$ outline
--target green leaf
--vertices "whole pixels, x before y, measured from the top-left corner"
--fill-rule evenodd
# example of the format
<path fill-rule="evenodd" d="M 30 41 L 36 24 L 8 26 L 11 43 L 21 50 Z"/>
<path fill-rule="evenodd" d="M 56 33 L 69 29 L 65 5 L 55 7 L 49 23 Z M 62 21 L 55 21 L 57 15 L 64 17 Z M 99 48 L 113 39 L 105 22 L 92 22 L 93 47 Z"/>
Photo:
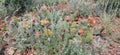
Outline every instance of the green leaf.
<path fill-rule="evenodd" d="M 90 42 L 92 39 L 92 37 L 90 33 L 87 33 L 86 37 L 85 38 L 86 42 Z"/>

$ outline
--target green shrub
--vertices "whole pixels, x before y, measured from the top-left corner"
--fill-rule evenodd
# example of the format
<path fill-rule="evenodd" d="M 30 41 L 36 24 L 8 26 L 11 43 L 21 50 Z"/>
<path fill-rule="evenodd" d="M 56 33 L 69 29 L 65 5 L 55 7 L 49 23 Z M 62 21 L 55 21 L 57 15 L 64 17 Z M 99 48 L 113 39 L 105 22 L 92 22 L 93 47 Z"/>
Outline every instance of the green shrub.
<path fill-rule="evenodd" d="M 119 12 L 120 8 L 120 0 L 97 0 L 96 5 L 97 3 L 96 10 L 97 13 L 104 12 L 105 12 L 111 15 L 116 14 L 114 15 L 119 15 L 120 11 Z M 98 13 L 98 15 L 99 15 L 99 14 Z"/>
<path fill-rule="evenodd" d="M 0 12 L 0 17 L 5 15 L 6 13 L 7 15 L 5 7 L 2 5 L 4 2 L 4 0 L 0 0 L 0 9 L 1 7 Z"/>
<path fill-rule="evenodd" d="M 27 10 L 33 9 L 32 8 L 33 4 L 33 0 L 5 0 L 3 6 L 5 6 L 6 9 L 8 14 L 14 13 L 12 12 L 18 10 L 17 14 L 20 13 L 22 13 L 26 11 Z"/>

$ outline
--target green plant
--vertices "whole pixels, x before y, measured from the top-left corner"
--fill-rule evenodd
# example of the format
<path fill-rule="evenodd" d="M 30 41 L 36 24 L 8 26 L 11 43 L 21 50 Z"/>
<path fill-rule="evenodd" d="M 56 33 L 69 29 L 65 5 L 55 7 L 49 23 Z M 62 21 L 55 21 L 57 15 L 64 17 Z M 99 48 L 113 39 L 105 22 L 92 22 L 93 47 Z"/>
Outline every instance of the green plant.
<path fill-rule="evenodd" d="M 87 37 L 78 35 L 77 29 L 78 30 L 79 28 L 83 28 L 83 30 L 89 31 L 89 30 L 88 26 L 86 26 L 88 22 L 87 23 L 87 19 L 85 23 L 83 20 L 84 24 L 80 23 L 81 24 L 72 23 L 77 25 L 69 25 L 69 22 L 63 18 L 65 18 L 65 17 L 62 12 L 55 9 L 54 9 L 50 12 L 47 10 L 43 12 L 42 11 L 43 17 L 41 17 L 41 15 L 34 15 L 33 13 L 32 17 L 30 13 L 25 14 L 23 17 L 19 17 L 13 16 L 12 19 L 8 25 L 9 27 L 8 34 L 9 32 L 8 40 L 4 40 L 6 41 L 10 44 L 8 45 L 15 47 L 19 50 L 24 50 L 29 47 L 32 48 L 36 49 L 37 54 L 40 55 L 46 54 L 53 55 L 73 55 L 75 54 L 80 55 L 84 54 L 85 55 L 90 55 L 87 53 L 89 53 L 86 48 L 86 44 L 90 42 L 91 42 L 91 38 L 89 36 Z M 16 40 L 14 41 L 9 40 L 10 37 L 11 39 L 11 36 Z M 71 18 L 72 22 L 74 19 Z M 72 17 L 71 15 L 70 17 Z M 92 54 L 91 52 L 90 54 Z"/>
<path fill-rule="evenodd" d="M 97 23 L 96 19 L 94 18 L 94 14 L 99 14 L 99 19 L 100 17 L 103 22 L 100 24 L 107 26 L 105 27 L 109 27 L 109 25 L 111 22 L 113 18 L 115 18 L 118 8 L 114 8 L 114 9 L 109 7 L 110 9 L 108 10 L 108 2 L 110 1 L 104 0 L 99 0 L 95 2 L 90 2 L 90 0 L 68 0 L 70 1 L 64 0 L 36 0 L 32 2 L 36 3 L 34 4 L 40 4 L 40 10 L 33 10 L 24 14 L 21 14 L 24 16 L 12 16 L 10 21 L 9 22 L 8 24 L 6 20 L 5 19 L 6 25 L 7 26 L 4 26 L 2 30 L 6 31 L 7 34 L 3 35 L 4 38 L 0 39 L 1 42 L 2 40 L 2 39 L 7 42 L 10 46 L 14 47 L 18 50 L 23 51 L 21 50 L 26 50 L 27 48 L 31 48 L 35 50 L 36 51 L 36 55 L 94 55 L 96 54 L 96 50 L 102 51 L 106 45 L 101 45 L 100 40 L 101 42 L 101 38 L 96 38 L 95 41 L 93 35 L 95 34 L 99 34 L 100 32 L 99 28 L 96 29 Z M 19 11 L 25 11 L 30 9 L 34 7 L 31 7 L 32 0 L 29 0 L 31 2 L 29 3 L 28 4 L 28 0 L 24 1 L 22 0 L 6 0 L 6 4 L 10 4 L 9 5 L 5 7 L 9 7 L 8 10 L 12 8 L 10 6 L 15 7 L 12 9 L 12 13 L 15 10 L 20 8 L 21 9 L 23 8 L 23 10 L 18 10 Z M 55 7 L 57 3 L 59 6 L 59 3 L 65 5 L 66 1 L 69 6 L 66 8 L 62 10 L 56 9 Z M 23 5 L 21 5 L 20 1 L 23 2 Z M 85 17 L 89 15 L 93 15 L 89 17 Z M 113 32 L 108 30 L 107 30 L 106 32 Z M 51 8 L 51 11 L 48 10 L 48 8 Z M 104 3 L 107 1 L 107 4 Z M 99 35 L 98 36 L 96 35 L 95 37 L 98 37 Z M 16 5 L 16 6 L 14 5 L 15 3 Z M 10 3 L 7 2 L 12 2 Z M 96 41 L 95 43 L 93 42 Z M 38 6 L 37 8 L 39 8 Z M 97 12 L 94 12 L 95 11 Z M 10 28 L 7 28 L 8 27 Z M 93 45 L 94 44 L 96 45 Z"/>
<path fill-rule="evenodd" d="M 118 0 L 97 0 L 96 3 L 96 14 L 100 15 L 100 14 L 104 13 L 104 12 L 109 14 L 112 15 L 114 14 L 115 16 L 120 14 L 119 13 L 120 8 L 119 10 L 120 5 L 120 1 Z"/>
<path fill-rule="evenodd" d="M 69 3 L 70 4 L 72 5 L 67 9 L 70 11 L 74 11 L 72 12 L 78 11 L 77 14 L 74 15 L 79 16 L 87 16 L 91 13 L 90 10 L 90 5 L 89 7 L 90 3 L 86 0 L 70 0 Z"/>
<path fill-rule="evenodd" d="M 28 10 L 32 9 L 34 4 L 33 0 L 5 0 L 3 6 L 6 8 L 8 15 L 12 14 L 13 12 L 17 10 L 16 14 L 17 12 L 17 14 L 22 13 L 23 13 L 27 10 Z"/>
<path fill-rule="evenodd" d="M 4 0 L 0 0 L 0 9 L 1 7 L 0 12 L 0 17 L 5 16 L 7 13 L 6 8 L 3 6 Z"/>

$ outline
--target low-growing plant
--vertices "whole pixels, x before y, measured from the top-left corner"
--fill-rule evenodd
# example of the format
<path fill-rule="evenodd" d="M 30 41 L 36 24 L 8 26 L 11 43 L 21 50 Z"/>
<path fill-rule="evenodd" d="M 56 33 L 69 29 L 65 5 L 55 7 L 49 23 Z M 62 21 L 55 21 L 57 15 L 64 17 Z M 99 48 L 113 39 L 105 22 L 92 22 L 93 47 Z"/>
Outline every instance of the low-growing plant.
<path fill-rule="evenodd" d="M 73 16 L 67 17 L 65 17 L 62 12 L 55 9 L 53 9 L 50 13 L 47 9 L 43 14 L 42 12 L 43 16 L 43 17 L 38 16 L 40 15 L 33 15 L 35 14 L 31 15 L 30 13 L 26 14 L 22 17 L 19 17 L 13 16 L 12 19 L 8 25 L 9 25 L 9 29 L 8 31 L 10 36 L 6 37 L 9 39 L 4 41 L 6 41 L 10 44 L 9 45 L 14 47 L 20 50 L 24 50 L 29 47 L 32 48 L 36 49 L 37 54 L 42 55 L 42 54 L 57 55 L 72 55 L 76 54 L 79 55 L 86 54 L 84 55 L 89 55 L 88 50 L 87 52 L 86 45 L 87 43 L 91 43 L 92 38 L 91 33 L 88 32 L 91 32 L 88 25 L 87 26 L 88 21 L 86 19 L 85 23 L 83 20 L 84 26 L 81 22 L 81 24 L 76 24 L 73 18 L 70 18 Z M 80 30 L 79 33 L 80 34 L 82 35 L 78 35 L 78 32 L 77 32 L 79 28 L 83 29 L 82 33 L 80 33 Z M 71 25 L 69 22 L 73 21 Z M 13 40 L 14 38 L 14 41 L 12 41 L 11 42 L 11 37 L 12 39 Z M 68 20 L 64 19 L 67 18 L 68 18 Z M 85 29 L 85 33 L 84 31 Z"/>
<path fill-rule="evenodd" d="M 109 25 L 113 19 L 114 18 L 115 18 L 117 14 L 118 8 L 113 8 L 114 6 L 112 8 L 108 7 L 108 5 L 109 1 L 108 0 L 106 5 L 104 0 L 98 0 L 94 2 L 90 2 L 90 0 L 68 0 L 70 1 L 65 0 L 44 0 L 35 0 L 37 1 L 30 0 L 30 3 L 28 3 L 28 0 L 25 1 L 21 0 L 23 3 L 23 5 L 20 4 L 22 3 L 19 3 L 19 0 L 5 0 L 5 1 L 8 6 L 5 7 L 9 7 L 11 9 L 9 6 L 15 7 L 11 10 L 13 11 L 19 8 L 19 7 L 23 6 L 25 10 L 27 10 L 31 9 L 31 3 L 34 2 L 37 4 L 40 4 L 40 9 L 37 10 L 27 11 L 26 12 L 23 16 L 17 16 L 13 15 L 11 18 L 11 20 L 5 20 L 6 24 L 5 22 L 6 25 L 2 26 L 1 30 L 6 32 L 5 33 L 0 40 L 1 42 L 3 41 L 7 42 L 8 45 L 13 47 L 17 49 L 17 51 L 21 50 L 19 51 L 25 50 L 28 48 L 34 49 L 34 51 L 36 51 L 35 55 L 96 55 L 97 50 L 100 51 L 106 46 L 102 45 L 101 45 L 98 39 L 94 44 L 94 37 L 99 37 L 102 38 L 101 34 L 102 32 L 101 29 L 107 30 L 105 31 L 107 35 L 107 32 L 112 32 L 108 30 L 110 29 L 105 29 L 110 26 Z M 99 18 L 101 18 L 102 22 L 100 27 L 102 28 L 99 30 L 96 31 L 95 26 L 98 24 L 94 16 L 94 14 L 97 15 L 99 14 Z M 62 3 L 62 5 L 68 5 L 68 7 L 63 9 L 57 9 L 56 6 Z M 12 2 L 13 3 L 8 3 L 8 2 Z M 14 5 L 15 3 L 16 5 L 16 6 Z M 48 9 L 51 8 L 51 10 Z M 106 35 L 104 37 L 108 36 Z M 109 10 L 107 9 L 110 8 Z M 102 26 L 103 24 L 103 27 L 101 27 Z M 65 2 L 67 1 L 67 3 Z M 98 9 L 97 7 L 98 5 Z M 38 6 L 37 8 L 39 8 Z M 23 9 L 22 11 L 24 11 Z M 106 28 L 104 28 L 105 26 Z M 96 47 L 95 45 L 96 43 Z M 103 46 L 103 48 L 101 47 Z"/>

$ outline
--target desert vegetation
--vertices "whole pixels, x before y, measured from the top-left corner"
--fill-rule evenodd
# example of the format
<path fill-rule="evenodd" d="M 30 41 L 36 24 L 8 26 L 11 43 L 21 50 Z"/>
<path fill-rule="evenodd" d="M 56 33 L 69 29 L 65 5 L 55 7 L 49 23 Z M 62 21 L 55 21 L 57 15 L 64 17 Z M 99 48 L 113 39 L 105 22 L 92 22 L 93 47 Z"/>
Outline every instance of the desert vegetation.
<path fill-rule="evenodd" d="M 120 8 L 120 0 L 0 0 L 0 55 L 120 55 Z"/>

